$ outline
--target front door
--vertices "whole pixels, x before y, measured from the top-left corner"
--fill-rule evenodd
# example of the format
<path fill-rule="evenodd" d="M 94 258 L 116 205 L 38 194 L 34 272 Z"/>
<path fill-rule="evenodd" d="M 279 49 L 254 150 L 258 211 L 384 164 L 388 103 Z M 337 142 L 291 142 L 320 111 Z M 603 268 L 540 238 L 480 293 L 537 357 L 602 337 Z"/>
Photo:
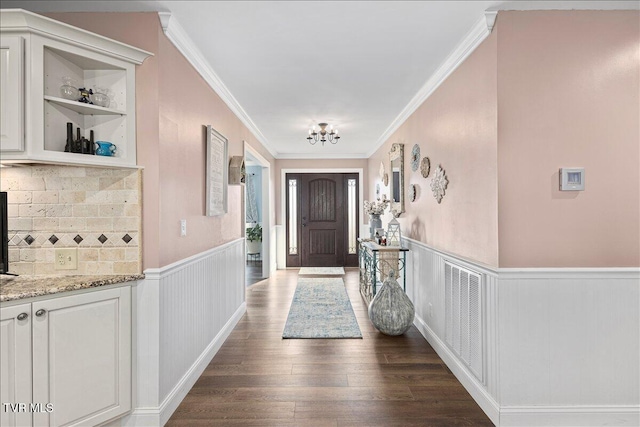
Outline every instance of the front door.
<path fill-rule="evenodd" d="M 357 189 L 357 174 L 327 174 L 287 174 L 287 240 L 289 247 L 287 258 L 287 266 L 329 267 L 334 266 L 357 266 L 357 250 L 355 242 L 358 226 L 357 202 L 358 198 Z"/>

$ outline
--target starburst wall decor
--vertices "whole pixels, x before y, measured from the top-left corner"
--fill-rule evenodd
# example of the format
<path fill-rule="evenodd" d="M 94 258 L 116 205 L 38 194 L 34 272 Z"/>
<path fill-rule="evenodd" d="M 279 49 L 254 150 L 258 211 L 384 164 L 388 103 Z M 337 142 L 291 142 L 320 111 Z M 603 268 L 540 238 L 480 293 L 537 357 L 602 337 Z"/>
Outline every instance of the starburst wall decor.
<path fill-rule="evenodd" d="M 440 203 L 445 194 L 446 189 L 448 184 L 448 180 L 440 164 L 434 173 L 434 174 L 431 180 L 431 184 L 430 184 L 433 194 L 436 199 L 438 203 Z"/>

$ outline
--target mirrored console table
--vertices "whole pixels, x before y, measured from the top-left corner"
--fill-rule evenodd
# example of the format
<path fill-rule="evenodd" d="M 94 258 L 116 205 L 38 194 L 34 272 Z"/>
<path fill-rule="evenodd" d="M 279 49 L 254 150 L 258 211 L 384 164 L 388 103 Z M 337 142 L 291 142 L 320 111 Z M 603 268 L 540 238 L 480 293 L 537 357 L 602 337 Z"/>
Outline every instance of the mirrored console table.
<path fill-rule="evenodd" d="M 409 249 L 400 247 L 381 246 L 370 240 L 358 238 L 359 248 L 359 287 L 361 295 L 367 305 L 369 304 L 387 276 L 389 269 L 393 268 L 397 272 L 398 282 L 402 284 L 404 290 L 406 291 L 406 255 Z"/>

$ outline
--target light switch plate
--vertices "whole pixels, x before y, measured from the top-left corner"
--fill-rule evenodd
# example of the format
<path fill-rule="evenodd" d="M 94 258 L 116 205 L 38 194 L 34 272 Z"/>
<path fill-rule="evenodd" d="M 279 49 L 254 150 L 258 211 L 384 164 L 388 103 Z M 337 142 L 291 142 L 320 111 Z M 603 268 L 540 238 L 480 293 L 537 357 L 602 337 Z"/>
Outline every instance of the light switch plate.
<path fill-rule="evenodd" d="M 69 248 L 67 249 L 55 249 L 55 260 L 54 264 L 56 270 L 76 270 L 78 267 L 78 261 L 77 248 Z"/>

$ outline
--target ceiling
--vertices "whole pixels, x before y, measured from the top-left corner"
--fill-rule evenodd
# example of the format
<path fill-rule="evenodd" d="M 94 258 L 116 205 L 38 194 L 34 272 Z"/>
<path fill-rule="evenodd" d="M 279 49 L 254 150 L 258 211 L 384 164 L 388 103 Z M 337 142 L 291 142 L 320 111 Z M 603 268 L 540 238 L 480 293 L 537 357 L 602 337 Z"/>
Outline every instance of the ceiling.
<path fill-rule="evenodd" d="M 171 13 L 169 23 L 182 32 L 182 41 L 195 46 L 208 70 L 227 94 L 223 97 L 276 158 L 365 158 L 371 155 L 417 106 L 417 98 L 426 96 L 427 84 L 476 25 L 483 22 L 485 10 L 525 9 L 638 9 L 637 1 L 325 1 L 19 1 L 3 0 L 2 8 L 22 8 L 36 12 L 95 11 L 162 11 Z M 336 145 L 319 143 L 313 146 L 307 142 L 308 129 L 320 122 L 326 122 L 339 129 L 342 138 Z"/>

